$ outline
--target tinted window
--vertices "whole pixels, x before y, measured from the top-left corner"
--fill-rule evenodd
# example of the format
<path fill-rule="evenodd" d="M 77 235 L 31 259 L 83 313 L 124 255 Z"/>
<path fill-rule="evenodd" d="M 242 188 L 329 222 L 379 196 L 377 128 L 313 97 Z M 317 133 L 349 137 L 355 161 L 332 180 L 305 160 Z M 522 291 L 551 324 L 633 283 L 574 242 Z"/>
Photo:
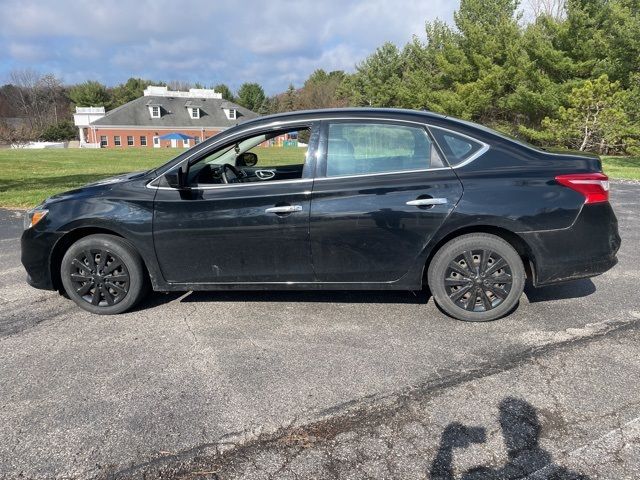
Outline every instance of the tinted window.
<path fill-rule="evenodd" d="M 414 127 L 376 123 L 334 123 L 329 125 L 326 176 L 357 175 L 398 171 L 415 170 L 442 167 L 443 165 L 425 129 L 418 127 Z"/>
<path fill-rule="evenodd" d="M 480 150 L 483 145 L 479 142 L 474 141 L 468 137 L 434 127 L 430 127 L 431 131 L 442 150 L 450 165 L 454 166 L 466 160 Z"/>

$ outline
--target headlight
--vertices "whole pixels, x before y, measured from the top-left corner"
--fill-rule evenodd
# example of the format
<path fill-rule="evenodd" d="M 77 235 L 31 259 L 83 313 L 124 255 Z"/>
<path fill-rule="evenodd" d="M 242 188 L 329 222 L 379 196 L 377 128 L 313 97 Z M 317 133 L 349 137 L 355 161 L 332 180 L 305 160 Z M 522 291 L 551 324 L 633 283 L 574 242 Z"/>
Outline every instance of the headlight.
<path fill-rule="evenodd" d="M 36 208 L 29 210 L 25 213 L 24 220 L 24 229 L 26 230 L 34 226 L 38 223 L 48 214 L 49 210 L 36 207 Z"/>

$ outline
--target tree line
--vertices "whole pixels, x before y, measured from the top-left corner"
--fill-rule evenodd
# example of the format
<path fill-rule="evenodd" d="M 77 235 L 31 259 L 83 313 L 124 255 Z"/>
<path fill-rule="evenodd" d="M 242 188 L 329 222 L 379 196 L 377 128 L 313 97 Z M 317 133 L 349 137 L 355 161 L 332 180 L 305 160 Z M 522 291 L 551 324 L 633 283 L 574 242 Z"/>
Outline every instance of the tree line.
<path fill-rule="evenodd" d="M 437 20 L 425 24 L 425 35 L 415 37 L 402 47 L 386 42 L 355 67 L 355 72 L 315 70 L 301 86 L 290 85 L 285 92 L 268 97 L 258 83 L 244 83 L 235 93 L 225 84 L 211 85 L 224 97 L 261 114 L 303 109 L 352 106 L 393 107 L 428 110 L 478 122 L 540 146 L 570 148 L 607 154 L 640 154 L 640 0 L 528 0 L 528 18 L 524 19 L 519 0 L 461 0 L 452 25 Z M 147 85 L 164 83 L 132 78 L 112 89 L 93 81 L 65 88 L 52 75 L 43 75 L 36 82 L 18 78 L 0 89 L 0 116 L 5 89 L 10 90 L 12 100 L 32 121 L 34 128 L 44 128 L 52 122 L 59 124 L 72 105 L 102 105 L 113 108 L 139 97 Z M 169 82 L 170 88 L 183 89 L 203 85 Z"/>

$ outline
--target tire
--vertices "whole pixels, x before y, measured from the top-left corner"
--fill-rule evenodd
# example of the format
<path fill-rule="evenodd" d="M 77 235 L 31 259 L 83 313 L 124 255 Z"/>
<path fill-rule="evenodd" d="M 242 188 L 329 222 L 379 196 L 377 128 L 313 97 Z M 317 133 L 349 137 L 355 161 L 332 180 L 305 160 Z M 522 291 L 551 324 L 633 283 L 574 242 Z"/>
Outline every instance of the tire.
<path fill-rule="evenodd" d="M 508 242 L 494 235 L 482 233 L 471 233 L 454 238 L 439 249 L 433 258 L 428 269 L 428 284 L 435 301 L 444 312 L 454 318 L 465 321 L 478 322 L 495 320 L 511 312 L 517 304 L 523 292 L 526 276 L 524 266 L 517 252 Z M 473 268 L 466 268 L 471 263 Z"/>
<path fill-rule="evenodd" d="M 92 313 L 106 315 L 123 313 L 137 304 L 148 293 L 148 279 L 141 257 L 130 243 L 121 237 L 103 234 L 86 236 L 70 246 L 63 257 L 60 269 L 62 283 L 67 294 L 78 306 Z"/>

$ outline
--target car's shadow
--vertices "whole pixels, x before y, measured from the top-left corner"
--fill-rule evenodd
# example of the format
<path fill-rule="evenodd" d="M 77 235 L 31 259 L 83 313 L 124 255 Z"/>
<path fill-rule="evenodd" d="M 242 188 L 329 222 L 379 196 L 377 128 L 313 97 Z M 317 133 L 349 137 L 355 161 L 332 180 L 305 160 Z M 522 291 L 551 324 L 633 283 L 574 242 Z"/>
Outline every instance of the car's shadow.
<path fill-rule="evenodd" d="M 543 287 L 535 288 L 529 281 L 525 286 L 524 292 L 527 298 L 530 303 L 585 297 L 593 294 L 596 290 L 596 285 L 589 279 L 581 279 L 565 283 Z"/>
<path fill-rule="evenodd" d="M 225 291 L 160 292 L 155 292 L 137 306 L 135 310 L 157 307 L 180 298 L 180 302 L 298 302 L 321 303 L 404 304 L 426 304 L 431 300 L 431 295 L 427 288 L 420 291 L 330 291 L 257 291 L 253 290 Z M 530 303 L 584 297 L 590 295 L 596 291 L 596 287 L 589 278 L 568 283 L 540 288 L 533 287 L 531 283 L 527 282 L 524 292 Z"/>
<path fill-rule="evenodd" d="M 181 299 L 181 302 L 300 302 L 323 303 L 351 303 L 408 304 L 427 304 L 431 295 L 425 290 L 413 292 L 407 291 L 209 291 L 193 292 Z"/>

